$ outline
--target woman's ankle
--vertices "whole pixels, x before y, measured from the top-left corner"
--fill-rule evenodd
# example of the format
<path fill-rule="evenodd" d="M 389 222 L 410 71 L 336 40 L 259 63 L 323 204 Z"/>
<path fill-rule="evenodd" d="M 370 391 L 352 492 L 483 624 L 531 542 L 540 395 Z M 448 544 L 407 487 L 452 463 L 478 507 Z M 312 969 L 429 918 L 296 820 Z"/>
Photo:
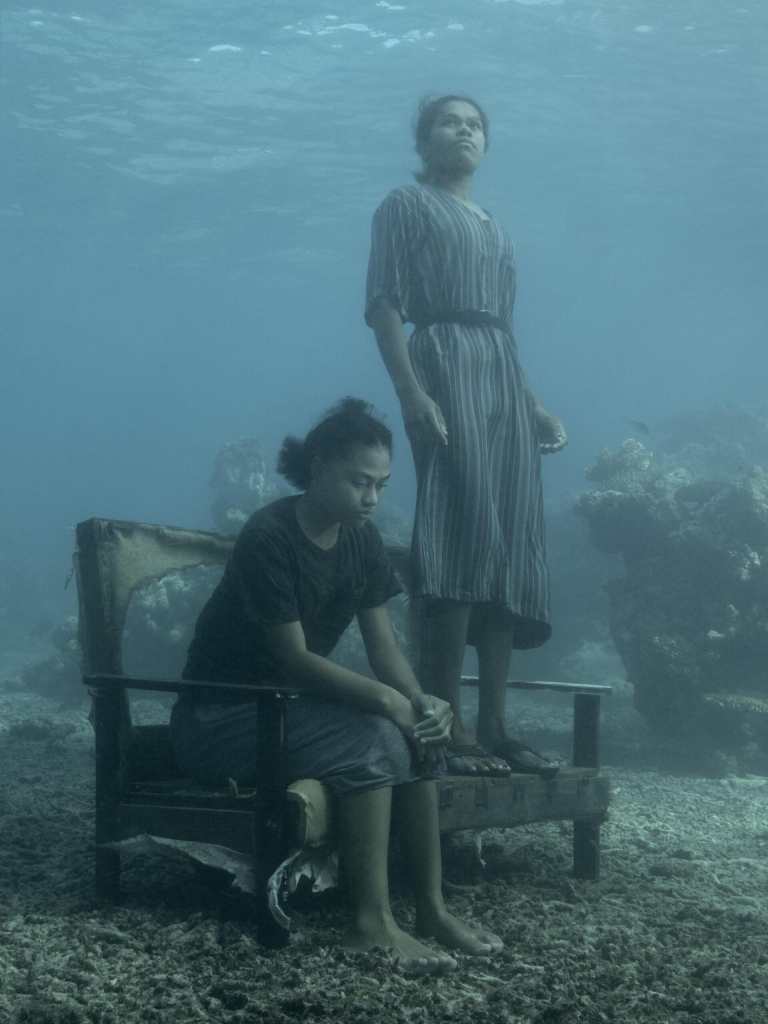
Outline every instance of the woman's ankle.
<path fill-rule="evenodd" d="M 454 714 L 451 730 L 451 739 L 454 744 L 463 744 L 472 743 L 474 739 L 473 735 L 461 719 Z"/>
<path fill-rule="evenodd" d="M 478 721 L 476 734 L 478 742 L 490 749 L 504 742 L 509 737 L 503 717 L 493 716 L 489 716 L 483 717 L 479 717 Z"/>
<path fill-rule="evenodd" d="M 442 917 L 447 911 L 441 892 L 428 895 L 415 897 L 415 914 L 417 923 L 420 925 L 424 922 L 436 921 Z"/>
<path fill-rule="evenodd" d="M 348 925 L 349 930 L 365 933 L 387 929 L 396 924 L 390 907 L 366 907 L 354 911 Z"/>

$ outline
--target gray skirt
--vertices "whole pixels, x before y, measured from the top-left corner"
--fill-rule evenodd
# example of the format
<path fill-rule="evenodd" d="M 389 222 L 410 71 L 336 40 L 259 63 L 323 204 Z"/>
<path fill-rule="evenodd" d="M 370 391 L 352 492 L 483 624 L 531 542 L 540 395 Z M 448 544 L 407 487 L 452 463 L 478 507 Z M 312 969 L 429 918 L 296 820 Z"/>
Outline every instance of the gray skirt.
<path fill-rule="evenodd" d="M 388 718 L 314 696 L 301 696 L 286 700 L 283 767 L 285 784 L 304 778 L 312 778 L 325 782 L 334 794 L 341 797 L 368 790 L 446 776 L 444 761 L 436 769 L 419 766 L 402 732 Z M 229 778 L 244 786 L 256 783 L 256 703 L 201 703 L 180 697 L 172 708 L 170 727 L 172 745 L 178 766 L 185 775 L 201 785 L 226 786 Z"/>

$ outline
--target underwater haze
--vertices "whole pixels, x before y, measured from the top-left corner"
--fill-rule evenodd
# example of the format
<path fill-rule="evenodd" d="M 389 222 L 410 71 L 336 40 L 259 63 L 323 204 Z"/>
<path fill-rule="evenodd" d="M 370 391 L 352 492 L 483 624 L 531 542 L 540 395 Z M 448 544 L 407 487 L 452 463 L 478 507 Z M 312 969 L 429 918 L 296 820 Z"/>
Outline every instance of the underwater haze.
<path fill-rule="evenodd" d="M 0 319 L 0 1024 L 319 1024 L 767 1024 L 768 982 L 768 6 L 766 0 L 80 0 L 39 8 L 0 0 Z M 274 890 L 293 930 L 286 949 L 263 949 L 253 905 L 222 866 L 250 875 L 241 807 L 253 807 L 250 787 L 198 793 L 171 757 L 171 693 L 130 690 L 130 732 L 121 716 L 119 773 L 109 731 L 118 719 L 102 700 L 98 759 L 79 657 L 76 583 L 65 589 L 79 521 L 99 517 L 236 532 L 245 518 L 279 494 L 275 460 L 285 434 L 301 435 L 344 394 L 373 401 L 395 431 L 394 473 L 376 519 L 388 544 L 409 543 L 416 479 L 393 388 L 363 315 L 372 214 L 389 190 L 413 182 L 412 114 L 425 94 L 468 93 L 489 114 L 491 146 L 474 180 L 473 199 L 502 222 L 517 247 L 515 331 L 522 367 L 545 406 L 568 430 L 568 448 L 542 461 L 554 635 L 542 648 L 514 653 L 513 678 L 566 681 L 580 693 L 509 689 L 505 723 L 561 770 L 558 778 L 459 779 L 440 786 L 443 824 L 529 821 L 524 826 L 443 831 L 444 897 L 451 913 L 492 930 L 505 944 L 493 957 L 462 955 L 455 973 L 418 979 L 399 972 L 388 949 L 354 953 L 341 939 L 346 893 L 291 885 Z M 126 675 L 178 679 L 197 615 L 220 578 L 220 565 L 140 579 L 121 634 Z M 115 792 L 139 808 L 120 815 L 121 836 L 155 817 L 161 837 L 134 835 L 123 849 L 120 903 L 95 904 L 94 839 L 112 836 Z M 181 799 L 218 816 L 219 796 L 238 812 L 218 839 L 239 849 L 164 838 L 181 833 Z M 408 930 L 415 922 L 403 858 L 395 847 L 390 870 L 393 914 Z M 371 675 L 359 628 L 350 626 L 330 659 Z M 389 603 L 401 647 L 413 633 L 404 598 Z M 463 687 L 460 707 L 468 726 L 477 721 L 479 687 Z M 332 881 L 333 843 L 321 847 L 319 886 Z M 581 821 L 539 820 L 592 807 Z M 574 708 L 581 708 L 581 738 L 574 751 Z M 120 647 L 107 629 L 98 649 Z"/>
<path fill-rule="evenodd" d="M 285 433 L 302 431 L 337 397 L 349 393 L 373 400 L 397 428 L 398 455 L 390 498 L 410 514 L 414 496 L 413 472 L 394 394 L 362 315 L 371 213 L 390 188 L 408 182 L 416 163 L 409 123 L 420 93 L 465 91 L 487 106 L 492 142 L 473 195 L 507 227 L 517 246 L 518 294 L 515 325 L 523 366 L 548 408 L 564 421 L 572 441 L 564 456 L 544 461 L 549 502 L 578 489 L 597 449 L 628 436 L 627 418 L 648 422 L 722 402 L 760 402 L 765 395 L 768 261 L 766 257 L 766 7 L 762 0 L 642 0 L 620 3 L 465 0 L 408 2 L 132 2 L 89 2 L 53 9 L 4 4 L 2 69 L 3 161 L 0 182 L 4 343 L 0 392 L 3 500 L 2 559 L 26 579 L 30 617 L 75 604 L 61 589 L 73 547 L 73 524 L 92 515 L 209 527 L 207 481 L 216 451 L 240 437 L 259 436 L 272 460 Z"/>

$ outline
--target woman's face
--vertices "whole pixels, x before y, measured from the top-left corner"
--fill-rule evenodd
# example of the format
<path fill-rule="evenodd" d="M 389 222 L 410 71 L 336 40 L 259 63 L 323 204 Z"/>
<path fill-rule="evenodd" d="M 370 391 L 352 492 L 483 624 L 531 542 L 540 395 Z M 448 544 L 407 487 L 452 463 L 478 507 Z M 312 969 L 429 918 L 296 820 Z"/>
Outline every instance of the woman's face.
<path fill-rule="evenodd" d="M 430 136 L 427 161 L 431 174 L 472 174 L 479 166 L 485 153 L 485 139 L 482 120 L 478 111 L 473 105 L 464 101 L 450 101 L 443 106 L 433 126 Z"/>
<path fill-rule="evenodd" d="M 312 492 L 314 497 L 318 500 L 333 519 L 343 525 L 361 528 L 377 506 L 390 475 L 390 455 L 386 448 L 378 445 L 371 446 L 359 444 L 354 446 L 345 458 L 328 462 L 317 459 L 313 462 Z"/>

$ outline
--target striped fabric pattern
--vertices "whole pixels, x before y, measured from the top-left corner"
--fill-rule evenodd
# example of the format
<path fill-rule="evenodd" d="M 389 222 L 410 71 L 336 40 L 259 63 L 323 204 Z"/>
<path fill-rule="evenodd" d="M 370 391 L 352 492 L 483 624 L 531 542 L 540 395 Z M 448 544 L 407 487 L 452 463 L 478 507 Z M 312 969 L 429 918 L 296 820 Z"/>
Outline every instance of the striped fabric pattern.
<path fill-rule="evenodd" d="M 501 329 L 479 325 L 436 324 L 414 331 L 409 341 L 410 360 L 420 385 L 441 408 L 448 430 L 449 445 L 412 443 L 417 476 L 417 498 L 412 548 L 413 596 L 444 598 L 474 603 L 473 618 L 490 618 L 496 626 L 513 630 L 515 648 L 537 647 L 549 639 L 549 575 L 546 550 L 538 437 L 524 378 L 513 343 Z M 367 286 L 366 321 L 377 298 L 388 297 L 405 322 L 424 322 L 437 312 L 455 309 L 485 309 L 510 322 L 515 296 L 514 246 L 502 226 L 490 216 L 485 220 L 445 191 L 429 186 L 404 186 L 391 191 L 374 214 Z"/>

